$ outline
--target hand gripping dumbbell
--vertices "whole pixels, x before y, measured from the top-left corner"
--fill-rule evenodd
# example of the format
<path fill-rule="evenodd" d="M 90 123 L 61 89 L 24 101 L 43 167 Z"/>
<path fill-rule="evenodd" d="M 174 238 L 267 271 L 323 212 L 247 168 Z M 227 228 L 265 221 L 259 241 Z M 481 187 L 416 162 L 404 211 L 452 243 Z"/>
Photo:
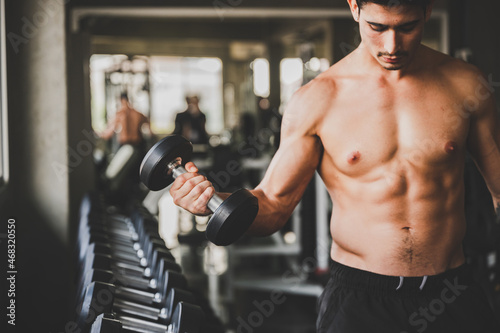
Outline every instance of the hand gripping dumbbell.
<path fill-rule="evenodd" d="M 209 200 L 207 207 L 214 213 L 208 223 L 206 231 L 206 237 L 212 242 L 217 245 L 228 245 L 233 243 L 241 237 L 248 229 L 254 220 L 258 212 L 258 199 L 246 189 L 240 189 L 224 200 L 216 194 Z M 169 185 L 179 176 L 187 172 L 184 167 L 186 163 L 190 161 L 192 154 L 193 148 L 190 142 L 181 136 L 176 135 L 172 135 L 164 138 L 154 145 L 146 155 L 142 162 L 140 169 L 140 176 L 141 180 L 150 190 L 155 191 L 161 190 Z"/>

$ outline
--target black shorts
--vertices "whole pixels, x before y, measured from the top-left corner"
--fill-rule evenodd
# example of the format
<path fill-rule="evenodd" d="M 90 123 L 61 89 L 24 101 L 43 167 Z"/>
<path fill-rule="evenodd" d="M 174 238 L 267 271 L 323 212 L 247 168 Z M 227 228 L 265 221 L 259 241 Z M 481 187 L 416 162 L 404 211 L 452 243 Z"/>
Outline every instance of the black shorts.
<path fill-rule="evenodd" d="M 406 278 L 381 275 L 353 268 L 334 262 L 331 269 L 331 277 L 318 303 L 317 332 L 340 333 L 484 333 L 500 333 L 500 327 L 481 288 L 473 281 L 471 269 L 466 264 L 436 276 Z"/>

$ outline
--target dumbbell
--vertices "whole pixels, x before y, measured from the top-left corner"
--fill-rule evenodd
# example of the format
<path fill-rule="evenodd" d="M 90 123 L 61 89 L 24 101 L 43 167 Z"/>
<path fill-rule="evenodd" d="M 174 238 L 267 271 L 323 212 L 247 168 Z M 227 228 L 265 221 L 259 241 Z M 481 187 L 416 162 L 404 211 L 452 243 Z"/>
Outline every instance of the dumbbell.
<path fill-rule="evenodd" d="M 84 253 L 89 242 L 90 234 L 96 234 L 102 237 L 106 237 L 108 241 L 121 247 L 122 252 L 130 253 L 135 255 L 140 248 L 138 247 L 140 238 L 131 222 L 124 219 L 119 222 L 115 222 L 111 221 L 119 219 L 116 216 L 112 217 L 104 216 L 97 218 L 92 218 L 88 216 L 84 216 L 80 218 L 80 223 L 78 233 L 77 246 L 78 256 L 81 260 L 82 251 Z"/>
<path fill-rule="evenodd" d="M 78 327 L 85 332 L 89 331 L 93 322 L 98 315 L 105 313 L 110 313 L 114 314 L 116 320 L 120 321 L 124 331 L 129 330 L 135 332 L 163 332 L 198 333 L 204 320 L 204 314 L 200 307 L 186 302 L 180 301 L 176 303 L 174 308 L 168 325 L 129 316 L 119 311 L 114 312 L 115 294 L 115 285 L 99 282 L 93 282 L 87 287 L 84 298 L 81 303 L 80 309 L 77 320 Z"/>
<path fill-rule="evenodd" d="M 78 288 L 75 305 L 81 302 L 86 288 L 89 284 L 96 281 L 114 284 L 116 287 L 116 293 L 120 298 L 136 302 L 145 305 L 161 308 L 166 301 L 169 291 L 174 288 L 182 289 L 186 289 L 187 281 L 183 274 L 178 272 L 167 270 L 162 273 L 161 282 L 155 290 L 145 290 L 129 283 L 123 283 L 122 277 L 113 273 L 112 271 L 101 269 L 89 269 L 79 283 L 77 287 Z"/>
<path fill-rule="evenodd" d="M 146 232 L 143 233 L 135 239 L 130 234 L 129 238 L 123 238 L 107 228 L 99 225 L 90 225 L 85 228 L 81 228 L 78 240 L 78 256 L 81 261 L 82 256 L 85 252 L 88 244 L 95 242 L 99 242 L 108 244 L 124 255 L 131 256 L 134 262 L 138 262 L 144 267 L 148 265 L 147 259 L 153 249 L 158 248 L 162 248 L 166 249 L 165 243 L 157 234 Z"/>
<path fill-rule="evenodd" d="M 90 225 L 86 228 L 82 227 L 79 234 L 80 243 L 79 250 L 78 261 L 83 262 L 86 258 L 89 246 L 95 244 L 103 254 L 109 254 L 113 256 L 118 266 L 129 270 L 131 274 L 136 276 L 151 277 L 159 258 L 164 258 L 175 262 L 175 260 L 166 247 L 164 242 L 157 234 L 146 232 L 142 234 L 138 242 L 133 243 L 130 239 L 120 240 L 110 231 L 96 223 Z"/>
<path fill-rule="evenodd" d="M 175 333 L 194 332 L 191 327 L 186 327 L 185 321 L 193 317 L 193 311 L 198 318 L 199 314 L 198 309 L 194 309 L 188 304 L 180 302 L 175 308 L 172 322 L 167 326 L 165 331 L 162 326 L 160 331 L 157 326 L 153 331 L 151 327 L 145 327 L 137 328 L 138 322 L 131 320 L 133 318 L 122 317 L 124 324 L 120 320 L 114 319 L 117 317 L 113 314 L 100 314 L 93 323 L 91 328 L 90 333 L 121 333 L 126 331 L 127 333 L 131 332 L 144 333 L 144 332 Z M 187 319 L 183 318 L 190 317 Z"/>
<path fill-rule="evenodd" d="M 111 272 L 100 270 L 91 270 L 86 276 L 82 284 L 85 287 L 79 291 L 75 305 L 81 303 L 84 298 L 88 286 L 95 282 L 110 284 L 115 286 L 114 296 L 113 309 L 139 318 L 151 320 L 161 323 L 169 323 L 172 317 L 172 311 L 176 304 L 181 301 L 193 304 L 196 303 L 195 297 L 189 291 L 185 290 L 186 286 L 186 281 L 184 277 L 174 272 L 168 272 L 169 277 L 165 289 L 164 296 L 154 299 L 151 293 L 149 295 L 139 290 L 135 290 L 131 288 L 124 288 L 118 285 L 116 279 Z"/>
<path fill-rule="evenodd" d="M 254 220 L 258 212 L 258 199 L 246 189 L 240 189 L 224 200 L 215 193 L 206 205 L 213 213 L 208 223 L 206 231 L 206 237 L 212 242 L 217 245 L 228 245 L 233 243 L 241 237 L 248 229 Z M 148 152 L 141 163 L 140 170 L 140 178 L 147 188 L 153 191 L 161 190 L 171 184 L 178 176 L 187 172 L 184 167 L 186 163 L 190 161 L 193 150 L 192 144 L 180 135 L 172 135 L 164 138 L 154 145 Z"/>
<path fill-rule="evenodd" d="M 93 323 L 91 328 L 90 333 L 122 333 L 122 324 L 120 321 L 116 320 L 114 314 L 104 313 L 98 316 Z"/>
<path fill-rule="evenodd" d="M 116 320 L 114 315 L 110 313 L 101 313 L 95 320 L 89 333 L 122 333 L 122 327 L 123 329 L 122 323 L 118 320 Z"/>
<path fill-rule="evenodd" d="M 144 267 L 149 267 L 155 251 L 159 249 L 167 250 L 165 244 L 158 234 L 158 225 L 141 228 L 141 232 L 137 235 L 130 221 L 125 221 L 128 225 L 129 232 L 122 232 L 117 234 L 112 227 L 107 228 L 106 224 L 96 221 L 82 222 L 78 239 L 79 246 L 77 248 L 79 252 L 78 257 L 81 262 L 90 243 L 95 243 L 109 244 L 114 255 L 124 261 Z"/>
<path fill-rule="evenodd" d="M 163 258 L 168 261 L 172 262 L 171 268 L 180 271 L 180 267 L 176 264 L 169 253 L 161 249 L 154 250 L 161 253 L 157 253 L 154 257 L 155 262 L 151 258 L 150 266 L 144 267 L 139 264 L 139 262 L 133 262 L 131 254 L 129 258 L 126 254 L 117 254 L 117 251 L 111 246 L 108 244 L 94 241 L 86 247 L 85 252 L 82 252 L 82 260 L 77 268 L 77 274 L 83 272 L 90 263 L 88 262 L 90 254 L 99 254 L 108 255 L 110 258 L 110 267 L 132 277 L 149 279 L 154 278 L 153 274 L 157 273 L 157 266 L 159 259 Z"/>
<path fill-rule="evenodd" d="M 95 244 L 92 244 L 89 248 L 81 269 L 81 277 L 92 269 L 98 269 L 111 271 L 115 274 L 118 281 L 124 286 L 150 292 L 157 292 L 163 289 L 165 281 L 165 271 L 171 271 L 181 274 L 181 267 L 174 261 L 160 257 L 157 262 L 156 266 L 153 271 L 151 278 L 138 277 L 136 272 L 115 262 L 109 254 L 95 253 Z"/>
<path fill-rule="evenodd" d="M 98 245 L 100 250 L 105 251 L 104 253 L 112 255 L 114 259 L 127 264 L 130 265 L 136 266 L 138 271 L 144 270 L 149 264 L 144 256 L 144 253 L 142 249 L 135 251 L 134 249 L 115 242 L 113 238 L 101 237 L 107 235 L 104 233 L 99 233 L 94 231 L 91 233 L 98 234 L 95 236 L 91 234 L 89 235 L 83 236 L 82 243 L 80 246 L 80 252 L 78 262 L 83 262 L 84 259 L 90 245 L 94 244 Z"/>
<path fill-rule="evenodd" d="M 93 214 L 98 213 L 103 213 L 104 211 L 103 205 L 101 200 L 96 192 L 87 192 L 83 197 L 81 201 L 80 206 L 79 212 L 81 217 L 82 216 L 87 215 L 91 213 Z"/>
<path fill-rule="evenodd" d="M 154 235 L 144 235 L 140 243 L 136 243 L 137 247 L 132 248 L 132 245 L 128 246 L 115 241 L 116 239 L 105 231 L 98 228 L 93 228 L 87 231 L 82 231 L 80 239 L 81 241 L 79 259 L 81 263 L 85 258 L 88 248 L 91 244 L 95 244 L 102 253 L 112 255 L 114 259 L 121 262 L 124 265 L 128 265 L 129 269 L 135 270 L 137 275 L 141 275 L 145 277 L 150 277 L 157 261 L 161 257 L 175 261 L 174 257 L 166 247 L 164 241 L 156 238 Z"/>

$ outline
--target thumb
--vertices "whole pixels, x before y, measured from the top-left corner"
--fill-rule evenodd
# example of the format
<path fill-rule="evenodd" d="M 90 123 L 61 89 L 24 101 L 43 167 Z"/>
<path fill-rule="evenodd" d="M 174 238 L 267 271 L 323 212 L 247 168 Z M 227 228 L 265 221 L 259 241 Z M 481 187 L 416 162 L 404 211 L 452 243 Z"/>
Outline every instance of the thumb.
<path fill-rule="evenodd" d="M 185 169 L 189 172 L 194 173 L 198 172 L 198 170 L 196 166 L 195 166 L 193 162 L 188 162 L 187 164 L 186 162 Z"/>

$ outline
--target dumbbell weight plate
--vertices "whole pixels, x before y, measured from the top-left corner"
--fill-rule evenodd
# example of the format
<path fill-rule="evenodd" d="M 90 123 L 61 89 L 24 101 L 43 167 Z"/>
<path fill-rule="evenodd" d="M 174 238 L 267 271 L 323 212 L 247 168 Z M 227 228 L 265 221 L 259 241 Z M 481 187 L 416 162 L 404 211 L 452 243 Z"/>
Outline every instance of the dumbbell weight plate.
<path fill-rule="evenodd" d="M 121 333 L 122 329 L 122 325 L 121 322 L 117 321 L 112 314 L 103 313 L 98 316 L 94 322 L 91 329 L 90 333 Z"/>
<path fill-rule="evenodd" d="M 169 326 L 142 319 L 127 316 L 120 312 L 117 312 L 116 319 L 121 322 L 124 330 L 129 331 L 149 333 L 157 332 L 188 333 L 198 333 L 204 322 L 204 314 L 202 309 L 198 306 L 180 301 L 175 307 Z M 88 332 L 94 321 L 97 316 L 102 313 L 114 313 L 115 293 L 116 288 L 110 284 L 98 282 L 93 282 L 86 288 L 85 297 L 80 308 L 77 319 L 78 327 L 83 331 Z"/>
<path fill-rule="evenodd" d="M 196 303 L 194 296 L 188 291 L 177 288 L 171 288 L 168 294 L 163 308 L 160 314 L 166 322 L 171 322 L 173 317 L 173 313 L 175 309 L 177 304 L 181 302 L 192 304 Z"/>
<path fill-rule="evenodd" d="M 207 230 L 206 235 L 207 239 L 217 245 L 225 246 L 233 243 L 241 237 L 253 222 L 258 212 L 258 199 L 247 190 L 241 189 L 231 195 L 219 205 L 210 209 L 215 210 L 207 226 Z M 158 190 L 167 186 L 173 182 L 174 178 L 169 169 L 168 165 L 180 156 L 182 165 L 189 161 L 192 154 L 192 146 L 190 142 L 181 136 L 172 135 L 163 139 L 150 149 L 143 161 L 141 165 L 140 172 L 142 182 L 151 190 Z M 222 200 L 215 195 L 218 200 Z"/>
<path fill-rule="evenodd" d="M 171 135 L 161 140 L 150 149 L 144 158 L 140 167 L 140 175 L 141 181 L 145 184 L 147 188 L 153 191 L 157 191 L 166 187 L 172 183 L 175 179 L 168 172 L 168 164 L 173 161 L 179 156 L 182 160 L 182 165 L 184 166 L 186 162 L 191 160 L 192 153 L 193 149 L 191 143 L 186 139 L 177 135 Z"/>
<path fill-rule="evenodd" d="M 258 212 L 258 199 L 245 189 L 240 189 L 228 197 L 216 210 L 210 219 L 207 226 L 206 233 L 207 238 L 216 245 L 224 246 L 232 244 L 240 238 L 248 229 L 254 220 Z"/>
<path fill-rule="evenodd" d="M 200 330 L 203 326 L 205 319 L 202 309 L 198 306 L 187 303 L 180 301 L 173 312 L 172 319 L 171 323 L 172 331 L 176 333 L 195 333 L 200 332 Z"/>

